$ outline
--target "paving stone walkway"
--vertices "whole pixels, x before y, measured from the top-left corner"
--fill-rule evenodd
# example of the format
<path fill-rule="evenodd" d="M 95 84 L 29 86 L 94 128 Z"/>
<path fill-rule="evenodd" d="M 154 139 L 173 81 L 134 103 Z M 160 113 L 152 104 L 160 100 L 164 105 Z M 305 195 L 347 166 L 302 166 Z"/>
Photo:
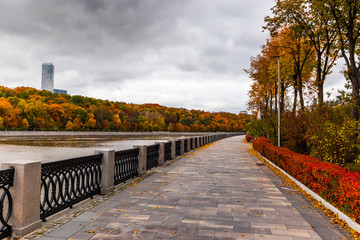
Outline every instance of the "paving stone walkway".
<path fill-rule="evenodd" d="M 332 224 L 299 193 L 284 184 L 281 179 L 265 166 L 261 164 L 260 160 L 249 153 L 250 144 L 244 143 L 244 136 L 239 136 L 218 141 L 184 156 L 168 166 L 156 169 L 155 173 L 121 191 L 113 197 L 42 237 L 41 240 L 56 239 L 190 239 L 196 240 L 205 239 L 272 239 L 276 240 L 325 239 L 349 239 Z"/>

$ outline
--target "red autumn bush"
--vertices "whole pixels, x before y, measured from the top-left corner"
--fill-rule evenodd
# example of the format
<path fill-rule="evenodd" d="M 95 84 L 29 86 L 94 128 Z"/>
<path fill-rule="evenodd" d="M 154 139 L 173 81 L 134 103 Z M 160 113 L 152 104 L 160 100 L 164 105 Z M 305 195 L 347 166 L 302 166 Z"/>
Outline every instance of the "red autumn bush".
<path fill-rule="evenodd" d="M 245 138 L 247 142 L 249 142 L 254 138 L 252 136 L 248 135 L 246 135 Z"/>
<path fill-rule="evenodd" d="M 345 170 L 344 168 L 334 164 L 328 163 L 306 155 L 296 153 L 289 150 L 289 149 L 272 145 L 268 139 L 264 138 L 258 138 L 257 140 L 253 140 L 253 146 L 255 150 L 298 180 L 335 206 L 357 222 L 360 223 L 360 174 L 357 172 Z"/>

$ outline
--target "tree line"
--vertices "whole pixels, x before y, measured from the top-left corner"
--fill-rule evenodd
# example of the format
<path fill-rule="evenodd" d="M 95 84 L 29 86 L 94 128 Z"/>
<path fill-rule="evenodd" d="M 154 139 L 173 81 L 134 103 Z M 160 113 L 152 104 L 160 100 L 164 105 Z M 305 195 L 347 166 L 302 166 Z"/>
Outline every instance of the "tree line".
<path fill-rule="evenodd" d="M 0 129 L 43 130 L 72 130 L 79 131 L 83 130 L 96 131 L 176 131 L 180 132 L 189 131 L 196 132 L 229 131 L 244 131 L 245 124 L 250 121 L 248 114 L 235 114 L 223 112 L 214 113 L 197 110 L 189 110 L 181 108 L 170 108 L 156 104 L 132 104 L 98 99 L 76 95 L 73 96 L 61 94 L 55 94 L 48 91 L 42 91 L 27 87 L 19 87 L 12 89 L 0 85 Z"/>
<path fill-rule="evenodd" d="M 262 47 L 261 53 L 251 59 L 251 66 L 246 71 L 253 81 L 249 94 L 250 100 L 249 104 L 250 108 L 260 109 L 265 112 L 289 109 L 296 113 L 297 108 L 304 110 L 306 105 L 317 104 L 321 106 L 324 102 L 324 84 L 337 59 L 342 58 L 347 66 L 343 72 L 345 77 L 349 82 L 353 104 L 350 117 L 354 120 L 359 120 L 360 98 L 360 63 L 359 59 L 360 13 L 360 0 L 277 0 L 272 10 L 273 15 L 265 17 L 266 24 L 263 29 L 269 31 L 270 36 Z M 281 60 L 281 67 L 280 106 L 277 106 L 277 63 L 271 56 L 279 56 Z"/>
<path fill-rule="evenodd" d="M 261 52 L 250 59 L 250 67 L 245 70 L 253 81 L 249 93 L 249 108 L 260 112 L 261 118 L 253 121 L 247 125 L 247 129 L 253 136 L 262 136 L 270 138 L 273 144 L 277 144 L 277 112 L 281 112 L 281 146 L 286 147 L 296 152 L 310 155 L 319 159 L 345 166 L 353 166 L 360 171 L 360 123 L 359 119 L 360 97 L 360 0 L 276 0 L 274 5 L 271 9 L 273 15 L 265 17 L 265 24 L 262 29 L 269 32 L 269 37 L 261 48 Z M 327 93 L 324 93 L 324 86 L 336 63 L 340 58 L 346 64 L 342 72 L 347 81 L 344 90 L 339 90 L 335 98 L 326 98 Z M 281 64 L 280 72 L 281 80 L 280 89 L 278 89 L 278 56 Z M 276 101 L 280 97 L 280 104 Z"/>

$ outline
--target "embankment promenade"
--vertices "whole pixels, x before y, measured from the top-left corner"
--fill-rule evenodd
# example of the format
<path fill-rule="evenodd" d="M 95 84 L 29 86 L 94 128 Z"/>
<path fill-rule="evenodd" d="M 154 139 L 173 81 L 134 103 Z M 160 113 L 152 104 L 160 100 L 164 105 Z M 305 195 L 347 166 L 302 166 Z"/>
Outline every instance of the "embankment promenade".
<path fill-rule="evenodd" d="M 41 237 L 42 240 L 67 239 L 185 239 L 193 240 L 210 239 L 234 240 L 239 239 L 263 239 L 270 240 L 351 239 L 347 233 L 337 226 L 332 224 L 330 220 L 299 192 L 287 184 L 263 163 L 260 159 L 249 152 L 251 145 L 244 142 L 244 136 L 236 136 L 217 141 L 181 156 L 169 164 L 156 168 L 149 174 L 125 187 L 107 200 L 64 224 L 52 231 L 45 231 L 45 235 Z M 28 238 L 36 238 L 40 237 L 34 233 Z"/>

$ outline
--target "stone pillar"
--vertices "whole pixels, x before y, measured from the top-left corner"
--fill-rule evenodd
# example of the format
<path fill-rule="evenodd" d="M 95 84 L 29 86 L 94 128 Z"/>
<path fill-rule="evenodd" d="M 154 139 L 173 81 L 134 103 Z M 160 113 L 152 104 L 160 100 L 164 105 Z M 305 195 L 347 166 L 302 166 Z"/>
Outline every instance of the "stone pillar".
<path fill-rule="evenodd" d="M 147 151 L 147 146 L 145 145 L 137 145 L 133 147 L 135 148 L 139 148 L 138 165 L 138 172 L 139 176 L 145 174 L 146 170 Z"/>
<path fill-rule="evenodd" d="M 161 166 L 165 163 L 165 142 L 155 142 L 155 144 L 159 144 L 159 152 L 158 165 Z"/>
<path fill-rule="evenodd" d="M 199 140 L 199 147 L 203 146 L 203 139 L 200 135 Z"/>
<path fill-rule="evenodd" d="M 14 161 L 7 161 L 0 164 L 0 169 L 6 169 L 11 167 L 15 167 L 14 182 L 14 186 L 10 188 L 13 203 L 11 216 L 8 223 L 12 226 L 13 232 L 13 236 L 23 236 L 41 227 L 42 223 L 40 219 L 40 201 L 41 179 L 41 162 L 37 161 L 23 160 L 18 160 Z"/>
<path fill-rule="evenodd" d="M 196 139 L 195 141 L 196 137 L 192 137 L 193 140 L 192 149 L 194 149 L 195 151 L 196 147 Z"/>
<path fill-rule="evenodd" d="M 114 191 L 115 187 L 114 185 L 115 159 L 115 151 L 113 150 L 95 150 L 95 154 L 101 153 L 103 154 L 101 166 L 101 179 L 100 184 L 101 190 L 101 194 L 105 194 L 109 192 Z"/>
<path fill-rule="evenodd" d="M 171 159 L 175 159 L 176 157 L 176 141 L 175 140 L 171 140 Z"/>
<path fill-rule="evenodd" d="M 186 147 L 188 153 L 191 149 L 190 142 L 190 138 L 187 138 L 187 146 Z"/>
<path fill-rule="evenodd" d="M 184 153 L 184 139 L 179 140 L 181 141 L 180 148 L 180 154 L 183 155 Z"/>

